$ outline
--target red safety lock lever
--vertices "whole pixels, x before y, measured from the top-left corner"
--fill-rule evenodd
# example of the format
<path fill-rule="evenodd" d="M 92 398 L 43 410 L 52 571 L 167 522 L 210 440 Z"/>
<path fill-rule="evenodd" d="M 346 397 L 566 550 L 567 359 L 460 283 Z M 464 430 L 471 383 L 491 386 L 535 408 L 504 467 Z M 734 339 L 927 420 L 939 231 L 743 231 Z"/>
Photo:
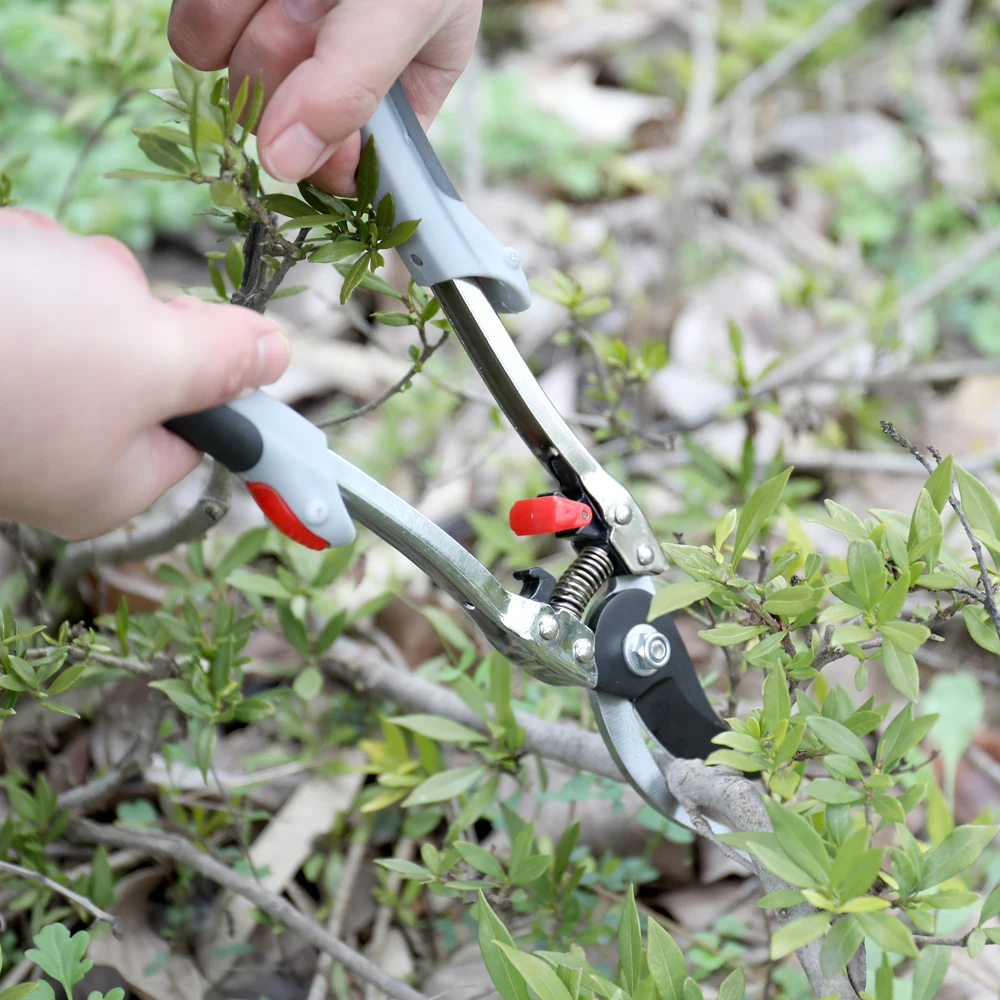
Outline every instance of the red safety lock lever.
<path fill-rule="evenodd" d="M 512 531 L 519 536 L 552 534 L 575 530 L 590 525 L 593 520 L 593 511 L 588 504 L 572 500 L 557 494 L 551 494 L 517 501 L 510 510 L 509 521 Z"/>

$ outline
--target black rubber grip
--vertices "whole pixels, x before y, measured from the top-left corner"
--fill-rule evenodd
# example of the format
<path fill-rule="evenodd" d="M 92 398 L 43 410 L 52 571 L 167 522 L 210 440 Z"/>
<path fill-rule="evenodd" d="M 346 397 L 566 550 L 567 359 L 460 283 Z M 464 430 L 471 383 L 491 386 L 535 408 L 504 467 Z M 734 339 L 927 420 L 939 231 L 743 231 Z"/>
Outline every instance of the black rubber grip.
<path fill-rule="evenodd" d="M 434 183 L 448 197 L 458 201 L 462 199 L 433 149 L 409 101 L 401 82 L 397 80 L 390 90 L 388 96 L 398 115 L 414 148 L 423 161 Z"/>
<path fill-rule="evenodd" d="M 263 454 L 264 442 L 255 424 L 226 404 L 205 411 L 168 420 L 163 426 L 220 462 L 236 474 L 248 471 L 258 464 Z"/>

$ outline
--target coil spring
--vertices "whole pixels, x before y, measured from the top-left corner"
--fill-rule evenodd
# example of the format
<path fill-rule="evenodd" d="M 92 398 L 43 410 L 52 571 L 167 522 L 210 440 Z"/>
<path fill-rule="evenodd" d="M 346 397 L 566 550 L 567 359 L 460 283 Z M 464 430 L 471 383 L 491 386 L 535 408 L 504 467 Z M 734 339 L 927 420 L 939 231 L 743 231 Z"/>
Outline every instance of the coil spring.
<path fill-rule="evenodd" d="M 610 557 L 605 550 L 592 546 L 584 549 L 560 578 L 554 590 L 550 603 L 553 608 L 564 610 L 582 619 L 585 608 L 601 587 L 614 573 L 614 566 Z"/>

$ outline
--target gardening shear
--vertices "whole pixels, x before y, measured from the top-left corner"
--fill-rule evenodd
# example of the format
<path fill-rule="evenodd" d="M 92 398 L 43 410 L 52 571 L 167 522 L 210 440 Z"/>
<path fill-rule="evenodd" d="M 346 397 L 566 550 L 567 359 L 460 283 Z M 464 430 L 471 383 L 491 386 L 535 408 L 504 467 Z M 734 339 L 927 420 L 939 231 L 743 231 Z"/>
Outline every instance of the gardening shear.
<path fill-rule="evenodd" d="M 406 556 L 460 604 L 496 649 L 539 680 L 587 688 L 599 730 L 623 775 L 649 804 L 666 816 L 686 821 L 650 749 L 649 737 L 674 757 L 704 757 L 714 749 L 711 739 L 726 729 L 711 707 L 670 615 L 647 621 L 655 576 L 667 567 L 657 538 L 634 497 L 593 458 L 539 386 L 497 315 L 527 309 L 531 296 L 518 251 L 501 244 L 462 202 L 421 127 L 398 81 L 363 129 L 363 140 L 374 135 L 380 170 L 377 198 L 393 193 L 397 218 L 421 220 L 413 236 L 397 249 L 416 283 L 432 290 L 459 339 L 502 411 L 555 482 L 552 493 L 516 502 L 510 513 L 511 530 L 520 535 L 551 533 L 570 542 L 577 557 L 559 578 L 538 567 L 515 572 L 521 592 L 508 590 L 456 540 L 385 487 L 329 449 L 325 433 L 289 407 L 260 391 L 225 405 L 169 421 L 167 427 L 238 475 L 271 523 L 294 541 L 315 549 L 348 545 L 353 540 L 355 519 Z"/>

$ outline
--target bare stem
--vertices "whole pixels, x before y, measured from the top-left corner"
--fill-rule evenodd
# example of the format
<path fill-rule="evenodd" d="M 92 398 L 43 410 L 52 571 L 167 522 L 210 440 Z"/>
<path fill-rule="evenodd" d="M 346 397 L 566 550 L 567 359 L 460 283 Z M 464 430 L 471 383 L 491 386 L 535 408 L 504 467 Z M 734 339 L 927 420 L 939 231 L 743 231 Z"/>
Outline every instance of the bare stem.
<path fill-rule="evenodd" d="M 103 910 L 87 898 L 37 872 L 9 862 L 0 861 L 0 872 L 21 878 L 44 887 L 74 902 L 93 915 L 95 919 L 109 923 L 113 934 L 120 941 L 123 936 L 121 928 L 116 918 L 111 914 Z"/>

